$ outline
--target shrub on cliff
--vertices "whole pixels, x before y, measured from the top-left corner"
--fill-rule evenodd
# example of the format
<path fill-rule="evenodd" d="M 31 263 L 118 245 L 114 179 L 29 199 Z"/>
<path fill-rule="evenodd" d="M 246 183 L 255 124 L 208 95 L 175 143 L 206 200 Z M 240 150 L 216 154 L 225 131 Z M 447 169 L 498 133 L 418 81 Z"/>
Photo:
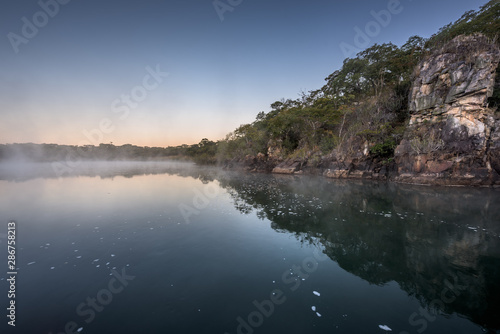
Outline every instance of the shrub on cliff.
<path fill-rule="evenodd" d="M 469 35 L 475 33 L 481 33 L 491 39 L 496 39 L 497 43 L 500 30 L 500 2 L 497 0 L 491 0 L 486 4 L 484 5 L 477 11 L 472 10 L 465 13 L 463 15 L 460 19 L 443 27 L 435 34 L 431 37 L 427 43 L 427 48 L 434 48 L 444 44 L 447 42 L 460 35 Z"/>

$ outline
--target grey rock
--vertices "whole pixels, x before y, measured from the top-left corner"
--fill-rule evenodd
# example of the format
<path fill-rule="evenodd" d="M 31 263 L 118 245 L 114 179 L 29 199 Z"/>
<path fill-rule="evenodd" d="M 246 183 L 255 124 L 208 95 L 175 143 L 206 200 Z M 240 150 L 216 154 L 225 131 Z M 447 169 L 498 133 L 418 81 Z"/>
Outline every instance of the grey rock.
<path fill-rule="evenodd" d="M 494 109 L 488 107 L 488 98 L 493 95 L 496 79 L 496 71 L 500 61 L 500 49 L 480 33 L 469 36 L 459 36 L 426 58 L 418 65 L 416 78 L 410 91 L 409 104 L 411 115 L 410 126 L 406 129 L 403 140 L 395 151 L 395 159 L 399 172 L 395 179 L 403 182 L 416 182 L 437 184 L 484 185 L 498 184 L 500 173 L 500 122 Z M 418 152 L 412 152 L 410 142 L 417 143 Z M 426 164 L 422 163 L 423 157 L 421 153 L 425 154 Z M 428 152 L 421 152 L 423 148 L 427 148 Z"/>

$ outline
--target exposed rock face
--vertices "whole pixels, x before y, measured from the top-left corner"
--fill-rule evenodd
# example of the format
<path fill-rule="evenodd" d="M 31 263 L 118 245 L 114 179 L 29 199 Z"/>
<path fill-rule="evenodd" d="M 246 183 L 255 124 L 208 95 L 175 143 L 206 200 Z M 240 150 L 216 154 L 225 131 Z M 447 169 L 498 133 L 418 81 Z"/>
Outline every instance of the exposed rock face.
<path fill-rule="evenodd" d="M 412 114 L 409 126 L 405 133 L 404 139 L 397 148 L 395 159 L 399 171 L 395 179 L 402 182 L 453 185 L 485 185 L 500 184 L 500 145 L 499 120 L 495 118 L 495 110 L 488 107 L 488 98 L 492 96 L 495 85 L 496 72 L 500 59 L 500 50 L 481 35 L 459 36 L 419 64 L 416 70 L 416 77 L 410 95 L 410 110 Z"/>
<path fill-rule="evenodd" d="M 417 122 L 423 119 L 447 113 L 455 115 L 465 111 L 481 111 L 487 102 L 487 98 L 492 96 L 499 56 L 498 49 L 487 42 L 485 37 L 480 35 L 460 36 L 452 41 L 431 58 L 421 63 L 417 71 L 418 75 L 411 91 L 410 111 L 414 113 L 411 122 Z"/>
<path fill-rule="evenodd" d="M 301 161 L 288 160 L 286 161 L 281 163 L 272 170 L 273 173 L 280 174 L 293 174 L 299 171 L 302 165 Z"/>
<path fill-rule="evenodd" d="M 394 157 L 376 158 L 369 153 L 370 144 L 356 137 L 352 138 L 354 149 L 347 154 L 341 154 L 335 150 L 328 155 L 321 157 L 319 162 L 310 163 L 310 157 L 285 160 L 280 148 L 280 143 L 270 143 L 267 159 L 252 158 L 244 163 L 248 170 L 258 171 L 263 170 L 282 174 L 321 173 L 328 178 L 360 178 L 378 180 L 391 180 L 405 183 L 447 185 L 471 185 L 480 186 L 489 185 L 500 186 L 500 111 L 495 107 L 489 105 L 489 97 L 498 96 L 499 82 L 500 49 L 481 34 L 466 36 L 459 36 L 431 54 L 419 64 L 415 70 L 415 78 L 409 95 L 409 107 L 411 118 L 402 140 L 396 148 Z"/>

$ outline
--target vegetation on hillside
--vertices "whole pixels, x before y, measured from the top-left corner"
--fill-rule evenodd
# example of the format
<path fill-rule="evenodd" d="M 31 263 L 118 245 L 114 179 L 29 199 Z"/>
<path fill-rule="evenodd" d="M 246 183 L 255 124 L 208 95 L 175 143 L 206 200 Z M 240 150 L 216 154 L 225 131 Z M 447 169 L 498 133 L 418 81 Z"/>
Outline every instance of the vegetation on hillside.
<path fill-rule="evenodd" d="M 469 35 L 473 33 L 481 33 L 491 39 L 497 39 L 500 31 L 500 2 L 497 0 L 490 0 L 487 4 L 483 5 L 478 11 L 471 10 L 463 14 L 460 19 L 443 27 L 428 40 L 427 47 L 435 47 L 445 43 L 460 35 Z"/>
<path fill-rule="evenodd" d="M 312 163 L 320 161 L 322 156 L 334 154 L 339 160 L 349 156 L 365 144 L 369 146 L 372 157 L 384 159 L 390 158 L 403 133 L 409 116 L 408 109 L 408 99 L 414 68 L 427 54 L 459 35 L 477 33 L 482 33 L 494 41 L 500 29 L 500 5 L 498 1 L 492 0 L 478 10 L 465 13 L 459 20 L 444 27 L 429 39 L 413 35 L 401 48 L 391 43 L 376 44 L 357 54 L 355 58 L 345 59 L 341 68 L 328 76 L 325 85 L 320 89 L 301 94 L 298 99 L 283 99 L 272 104 L 270 112 L 260 112 L 253 123 L 242 125 L 217 143 L 217 161 L 222 162 L 260 154 L 280 159 L 294 158 L 307 159 Z"/>
<path fill-rule="evenodd" d="M 361 148 L 368 149 L 373 158 L 390 161 L 397 143 L 401 140 L 409 116 L 408 107 L 408 98 L 415 67 L 425 56 L 438 49 L 457 36 L 481 33 L 497 43 L 500 29 L 500 1 L 491 0 L 477 11 L 468 11 L 458 20 L 445 26 L 428 39 L 417 36 L 411 36 L 401 48 L 391 43 L 376 44 L 359 53 L 353 58 L 345 59 L 341 68 L 328 76 L 325 85 L 319 89 L 301 93 L 298 99 L 282 99 L 271 104 L 271 111 L 260 112 L 253 123 L 242 125 L 227 135 L 225 139 L 215 142 L 204 138 L 197 144 L 163 148 L 140 147 L 131 145 L 116 146 L 112 144 L 88 145 L 83 147 L 49 144 L 18 144 L 0 145 L 0 160 L 23 159 L 34 161 L 75 160 L 133 160 L 156 159 L 190 159 L 201 164 L 223 163 L 234 160 L 241 160 L 248 156 L 262 156 L 279 160 L 293 158 L 308 161 L 309 165 L 319 164 L 323 157 L 335 156 L 339 161 L 352 155 Z M 500 75 L 497 75 L 497 84 L 489 105 L 500 106 Z"/>

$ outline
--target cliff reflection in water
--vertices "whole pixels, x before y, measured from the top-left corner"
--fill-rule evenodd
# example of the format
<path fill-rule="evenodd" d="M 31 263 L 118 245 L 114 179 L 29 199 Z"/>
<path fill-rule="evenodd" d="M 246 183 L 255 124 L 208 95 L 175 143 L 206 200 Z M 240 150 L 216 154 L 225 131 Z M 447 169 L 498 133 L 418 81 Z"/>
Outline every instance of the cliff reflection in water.
<path fill-rule="evenodd" d="M 394 280 L 409 295 L 414 297 L 432 314 L 436 312 L 448 314 L 456 313 L 493 332 L 500 329 L 500 209 L 500 191 L 492 189 L 423 187 L 371 182 L 330 180 L 322 178 L 248 174 L 201 168 L 185 163 L 166 164 L 148 163 L 136 163 L 128 165 L 118 163 L 114 168 L 102 169 L 95 166 L 73 171 L 69 176 L 131 177 L 148 174 L 167 174 L 198 179 L 205 183 L 215 180 L 232 196 L 236 208 L 244 214 L 254 211 L 260 218 L 269 220 L 273 229 L 281 233 L 293 233 L 301 242 L 318 244 L 330 258 L 345 270 L 373 284 L 383 285 Z M 19 181 L 40 177 L 55 177 L 50 167 L 43 172 L 40 168 L 36 173 L 7 173 L 0 168 L 0 180 Z"/>
<path fill-rule="evenodd" d="M 344 269 L 373 284 L 381 285 L 395 280 L 405 292 L 418 299 L 431 313 L 440 312 L 447 314 L 457 313 L 492 331 L 500 329 L 500 226 L 500 191 L 490 189 L 434 188 L 368 182 L 334 181 L 317 178 L 248 175 L 218 180 L 232 194 L 237 208 L 244 213 L 255 210 L 260 217 L 270 219 L 275 230 L 294 233 L 302 242 L 321 242 L 327 255 Z"/>

